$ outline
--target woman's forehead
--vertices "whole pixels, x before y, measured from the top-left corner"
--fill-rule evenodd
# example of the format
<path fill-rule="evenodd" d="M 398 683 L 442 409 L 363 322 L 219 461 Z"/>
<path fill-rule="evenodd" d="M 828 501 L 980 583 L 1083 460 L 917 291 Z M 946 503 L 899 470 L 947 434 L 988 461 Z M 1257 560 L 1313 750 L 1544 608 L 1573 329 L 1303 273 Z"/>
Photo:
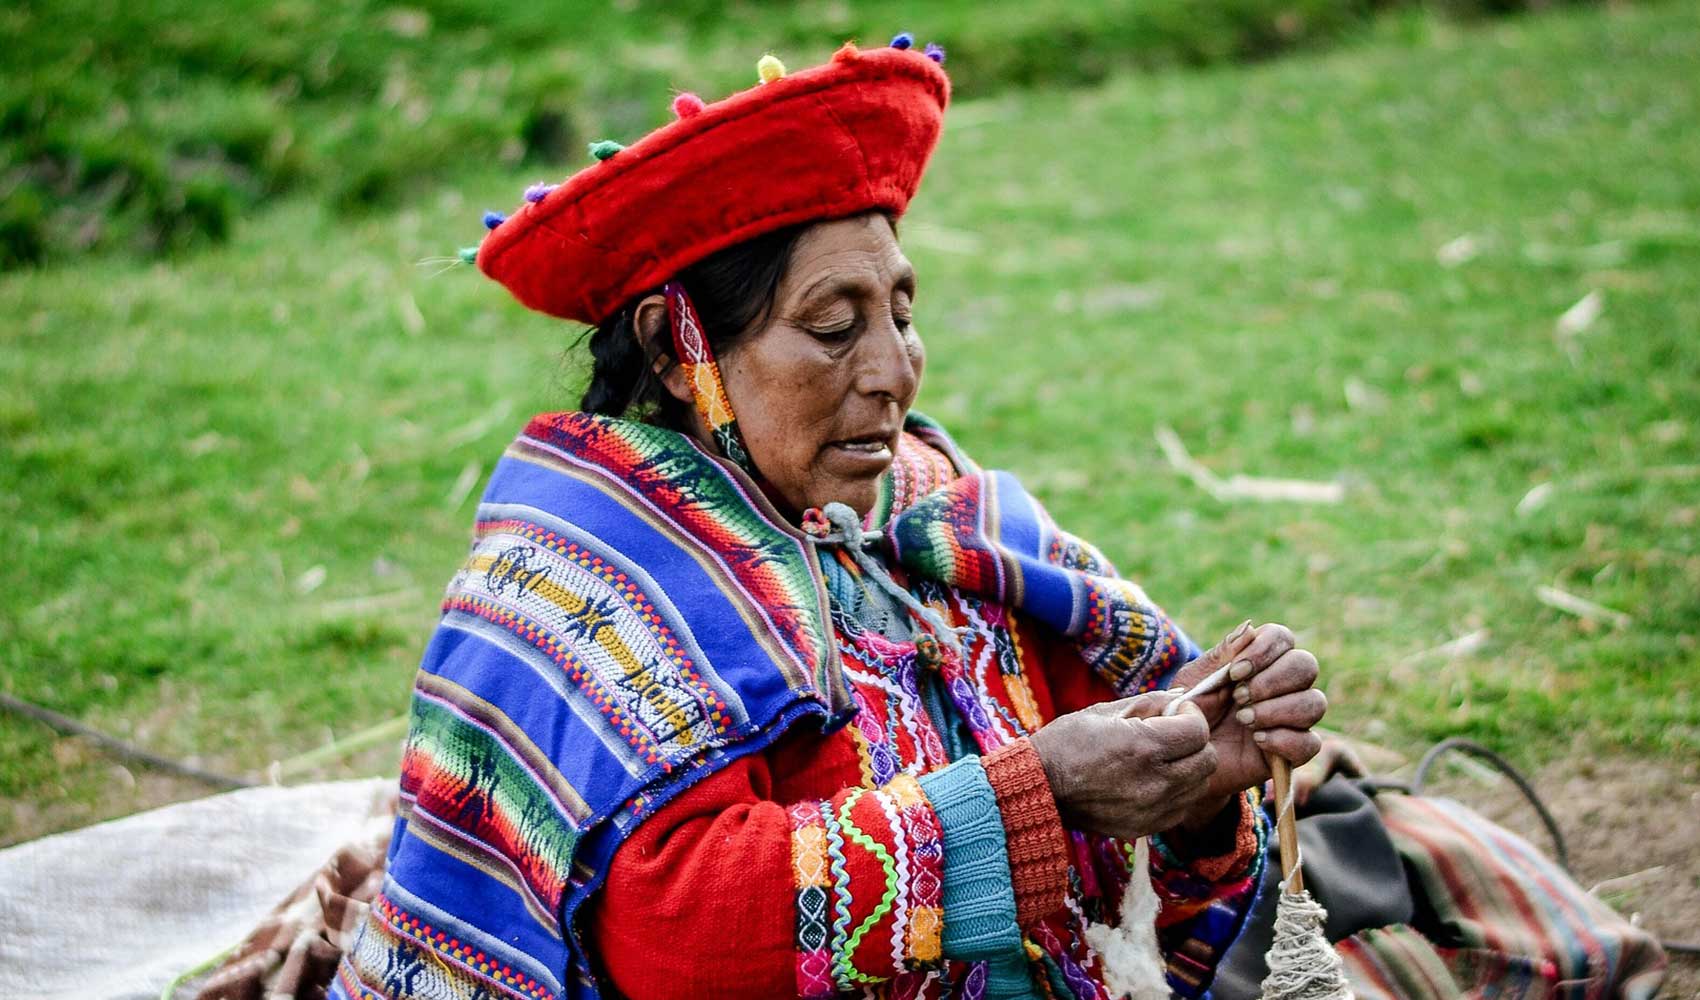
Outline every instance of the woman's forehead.
<path fill-rule="evenodd" d="M 886 294 L 896 285 L 914 282 L 913 268 L 902 252 L 889 221 L 882 213 L 870 214 L 817 223 L 803 232 L 793 250 L 789 264 L 781 283 L 781 295 L 792 302 L 830 294 Z"/>

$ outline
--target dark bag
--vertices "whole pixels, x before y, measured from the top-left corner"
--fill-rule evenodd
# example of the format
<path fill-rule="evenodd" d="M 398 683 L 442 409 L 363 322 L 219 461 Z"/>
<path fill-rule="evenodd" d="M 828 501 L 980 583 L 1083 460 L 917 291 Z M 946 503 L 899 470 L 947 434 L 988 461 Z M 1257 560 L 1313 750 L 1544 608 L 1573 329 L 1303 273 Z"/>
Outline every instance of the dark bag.
<path fill-rule="evenodd" d="M 1319 787 L 1297 815 L 1306 887 L 1329 912 L 1324 932 L 1344 960 L 1347 977 L 1358 1000 L 1435 1000 L 1470 997 L 1534 1000 L 1545 998 L 1651 998 L 1664 978 L 1666 957 L 1656 938 L 1616 914 L 1525 840 L 1453 800 L 1407 793 L 1336 775 Z M 1209 994 L 1218 1000 L 1250 1000 L 1260 997 L 1280 878 L 1275 846 L 1245 931 L 1224 956 Z"/>

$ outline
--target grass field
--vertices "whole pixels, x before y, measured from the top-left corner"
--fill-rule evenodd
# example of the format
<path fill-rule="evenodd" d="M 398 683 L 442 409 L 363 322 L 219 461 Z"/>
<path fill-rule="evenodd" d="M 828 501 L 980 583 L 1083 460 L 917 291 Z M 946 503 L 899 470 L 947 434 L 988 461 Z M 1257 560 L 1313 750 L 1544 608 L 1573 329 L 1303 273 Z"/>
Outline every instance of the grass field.
<path fill-rule="evenodd" d="M 1114 77 L 1094 88 L 1017 90 L 959 103 L 902 238 L 922 277 L 916 316 L 932 357 L 920 408 L 943 420 L 982 462 L 1019 471 L 1065 525 L 1098 542 L 1194 633 L 1207 638 L 1249 616 L 1290 622 L 1323 661 L 1335 727 L 1407 750 L 1444 734 L 1471 734 L 1529 764 L 1583 751 L 1691 759 L 1700 752 L 1700 92 L 1700 21 L 1691 2 L 1568 10 L 1460 29 L 1421 13 L 1395 15 L 1343 50 L 1242 68 Z M 481 210 L 510 207 L 540 168 L 469 175 L 388 211 L 347 216 L 303 197 L 241 220 L 229 244 L 164 265 L 111 257 L 0 277 L 0 543 L 0 687 L 160 751 L 247 773 L 400 713 L 443 585 L 463 552 L 480 479 L 529 413 L 575 402 L 574 328 L 526 313 L 473 271 L 417 265 L 477 239 Z M 0 714 L 0 843 L 112 813 L 136 801 L 129 772 L 34 723 Z M 1344 482 L 1341 504 L 1220 502 L 1168 466 L 1153 437 L 1166 424 L 1212 471 Z M 1541 603 L 1536 588 L 1555 587 L 1628 616 L 1576 616 Z"/>

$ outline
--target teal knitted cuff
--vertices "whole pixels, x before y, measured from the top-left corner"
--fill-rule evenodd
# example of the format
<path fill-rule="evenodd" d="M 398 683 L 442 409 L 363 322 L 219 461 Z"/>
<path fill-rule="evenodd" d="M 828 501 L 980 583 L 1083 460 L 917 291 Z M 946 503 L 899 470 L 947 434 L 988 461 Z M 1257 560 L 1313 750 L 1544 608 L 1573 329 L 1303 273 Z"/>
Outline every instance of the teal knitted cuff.
<path fill-rule="evenodd" d="M 947 959 L 980 960 L 1020 953 L 1021 943 L 1002 818 L 993 792 L 978 758 L 966 757 L 941 770 L 920 776 L 918 781 L 939 820 L 944 848 L 942 900 L 943 906 L 942 952 Z"/>

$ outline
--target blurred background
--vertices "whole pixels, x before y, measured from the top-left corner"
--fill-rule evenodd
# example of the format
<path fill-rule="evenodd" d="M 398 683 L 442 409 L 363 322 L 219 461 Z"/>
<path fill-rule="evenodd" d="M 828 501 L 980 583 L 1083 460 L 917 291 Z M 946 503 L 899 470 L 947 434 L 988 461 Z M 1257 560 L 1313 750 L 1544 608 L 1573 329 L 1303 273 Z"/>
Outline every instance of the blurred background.
<path fill-rule="evenodd" d="M 1334 727 L 1389 750 L 1388 768 L 1448 734 L 1475 737 L 1535 773 L 1571 834 L 1587 883 L 1616 876 L 1607 897 L 1673 934 L 1700 925 L 1700 92 L 1700 4 L 1555 4 L 1494 0 L 1032 0 L 1017 2 L 338 3 L 170 0 L 12 0 L 0 16 L 0 544 L 0 845 L 209 791 L 66 730 L 68 720 L 180 762 L 253 782 L 392 773 L 412 672 L 467 540 L 482 479 L 530 413 L 574 407 L 582 377 L 577 327 L 529 314 L 455 256 L 479 240 L 484 209 L 511 210 L 525 185 L 580 170 L 592 139 L 634 140 L 663 121 L 678 90 L 713 99 L 755 83 L 755 59 L 771 50 L 795 69 L 821 62 L 846 38 L 877 46 L 902 29 L 945 46 L 956 96 L 938 154 L 901 233 L 922 280 L 916 315 L 932 359 L 919 408 L 944 421 L 982 463 L 1016 469 L 1067 527 L 1099 543 L 1191 632 L 1208 641 L 1246 616 L 1290 623 L 1322 660 Z M 1505 789 L 1468 776 L 1478 803 Z"/>

